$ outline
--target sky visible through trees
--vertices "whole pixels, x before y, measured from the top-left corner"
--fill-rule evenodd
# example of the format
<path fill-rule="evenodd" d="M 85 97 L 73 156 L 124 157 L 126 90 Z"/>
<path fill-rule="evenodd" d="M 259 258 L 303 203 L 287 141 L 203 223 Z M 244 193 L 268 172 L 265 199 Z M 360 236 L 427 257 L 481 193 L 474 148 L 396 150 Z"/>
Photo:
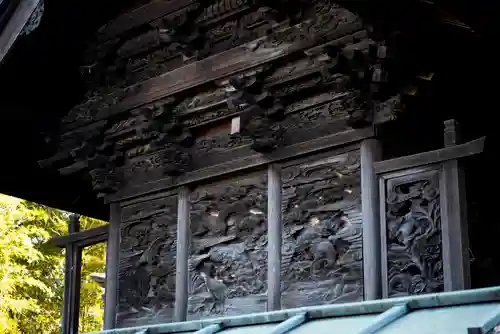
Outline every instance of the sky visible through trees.
<path fill-rule="evenodd" d="M 60 330 L 63 302 L 65 251 L 46 243 L 51 237 L 66 235 L 68 229 L 69 213 L 30 202 L 0 194 L 0 334 L 58 334 Z M 90 273 L 105 273 L 105 242 L 84 248 L 82 258 L 82 277 L 79 333 L 102 330 L 103 312 L 102 288 L 91 278 Z M 105 224 L 105 222 L 86 217 L 81 217 L 81 230 L 88 229 Z"/>

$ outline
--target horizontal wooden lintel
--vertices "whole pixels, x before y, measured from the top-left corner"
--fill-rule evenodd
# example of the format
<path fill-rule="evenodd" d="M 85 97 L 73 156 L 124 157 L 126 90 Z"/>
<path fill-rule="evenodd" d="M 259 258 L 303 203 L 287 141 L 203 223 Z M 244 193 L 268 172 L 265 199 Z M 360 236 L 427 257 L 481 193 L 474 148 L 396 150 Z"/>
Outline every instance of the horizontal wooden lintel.
<path fill-rule="evenodd" d="M 69 244 L 76 244 L 81 247 L 89 246 L 97 243 L 106 241 L 108 235 L 109 225 L 104 225 L 98 227 L 74 233 L 65 236 L 55 237 L 50 239 L 49 243 L 58 247 L 64 248 Z"/>
<path fill-rule="evenodd" d="M 131 199 L 137 197 L 172 189 L 180 186 L 187 185 L 220 177 L 233 173 L 258 168 L 271 163 L 279 162 L 317 152 L 356 143 L 364 139 L 369 138 L 374 136 L 374 131 L 372 127 L 367 128 L 352 130 L 325 136 L 308 141 L 280 148 L 269 154 L 256 154 L 239 159 L 230 161 L 187 173 L 175 179 L 169 177 L 152 182 L 132 187 L 116 194 L 105 197 L 105 203 L 118 202 Z"/>
<path fill-rule="evenodd" d="M 100 28 L 100 33 L 98 37 L 99 41 L 106 41 L 129 30 L 150 22 L 174 12 L 186 7 L 196 1 L 194 0 L 173 0 L 169 1 L 154 1 L 144 5 L 130 12 L 124 14 Z"/>
<path fill-rule="evenodd" d="M 482 137 L 475 140 L 462 144 L 448 147 L 440 149 L 392 159 L 382 161 L 374 163 L 374 167 L 376 174 L 391 172 L 403 169 L 416 167 L 438 163 L 454 159 L 457 159 L 481 153 L 483 150 L 486 137 Z"/>

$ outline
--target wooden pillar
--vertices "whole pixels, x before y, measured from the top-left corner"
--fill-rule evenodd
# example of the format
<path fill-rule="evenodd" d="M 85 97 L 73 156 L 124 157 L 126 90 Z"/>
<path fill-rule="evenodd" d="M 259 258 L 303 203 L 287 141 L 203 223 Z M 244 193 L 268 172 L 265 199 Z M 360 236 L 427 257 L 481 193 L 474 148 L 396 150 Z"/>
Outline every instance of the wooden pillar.
<path fill-rule="evenodd" d="M 121 213 L 121 208 L 119 203 L 110 203 L 110 220 L 107 245 L 106 260 L 105 302 L 104 319 L 104 329 L 112 329 L 116 327 L 116 319 L 118 304 L 118 282 L 120 235 Z"/>
<path fill-rule="evenodd" d="M 465 176 L 461 163 L 457 158 L 443 162 L 443 181 L 442 230 L 444 286 L 445 291 L 461 290 L 470 288 L 469 243 L 468 237 L 467 214 L 467 206 L 465 190 Z M 449 147 L 461 144 L 461 139 L 459 125 L 456 121 L 452 119 L 444 122 L 444 141 L 445 147 Z"/>
<path fill-rule="evenodd" d="M 378 184 L 374 168 L 374 163 L 381 158 L 381 152 L 379 142 L 375 139 L 367 139 L 362 141 L 360 149 L 361 163 L 361 193 L 363 228 L 363 252 L 364 300 L 373 300 L 382 298 L 381 261 L 386 260 L 381 258 L 381 235 L 379 217 L 379 203 L 378 199 L 379 195 Z"/>
<path fill-rule="evenodd" d="M 267 310 L 270 311 L 281 309 L 281 258 L 282 236 L 282 195 L 281 172 L 280 168 L 275 165 L 270 165 L 268 169 L 268 256 L 268 297 Z"/>
<path fill-rule="evenodd" d="M 188 298 L 188 287 L 189 277 L 188 266 L 189 244 L 190 219 L 189 206 L 189 190 L 186 186 L 180 189 L 178 196 L 178 205 L 177 228 L 177 241 L 176 264 L 176 288 L 174 318 L 176 322 L 186 321 L 187 316 Z"/>
<path fill-rule="evenodd" d="M 78 333 L 79 312 L 80 304 L 81 269 L 82 257 L 82 251 L 80 247 L 74 243 L 68 243 L 66 246 L 66 261 L 65 270 L 63 315 L 62 320 L 62 330 L 63 334 L 69 334 Z M 80 228 L 80 216 L 75 214 L 70 216 L 70 222 L 68 228 L 68 233 L 70 234 L 79 232 Z"/>

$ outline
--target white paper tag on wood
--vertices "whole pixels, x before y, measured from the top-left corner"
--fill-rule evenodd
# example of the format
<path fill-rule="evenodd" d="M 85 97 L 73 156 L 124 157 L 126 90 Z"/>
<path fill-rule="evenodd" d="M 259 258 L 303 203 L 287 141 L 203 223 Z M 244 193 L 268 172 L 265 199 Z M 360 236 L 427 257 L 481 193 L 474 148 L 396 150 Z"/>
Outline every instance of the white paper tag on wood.
<path fill-rule="evenodd" d="M 240 117 L 234 117 L 236 118 L 232 118 L 231 125 L 231 134 L 239 133 L 240 131 Z"/>

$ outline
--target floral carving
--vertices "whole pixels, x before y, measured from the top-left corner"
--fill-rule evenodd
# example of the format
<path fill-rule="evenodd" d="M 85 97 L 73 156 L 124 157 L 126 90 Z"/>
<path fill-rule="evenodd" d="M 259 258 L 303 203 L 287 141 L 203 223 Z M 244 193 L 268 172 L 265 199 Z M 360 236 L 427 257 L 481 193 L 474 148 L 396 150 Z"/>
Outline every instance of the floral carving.
<path fill-rule="evenodd" d="M 410 295 L 422 293 L 439 292 L 443 291 L 443 272 L 441 234 L 440 195 L 439 190 L 439 175 L 437 171 L 425 174 L 417 174 L 410 178 L 389 180 L 387 185 L 388 191 L 386 202 L 388 277 L 388 296 Z"/>

